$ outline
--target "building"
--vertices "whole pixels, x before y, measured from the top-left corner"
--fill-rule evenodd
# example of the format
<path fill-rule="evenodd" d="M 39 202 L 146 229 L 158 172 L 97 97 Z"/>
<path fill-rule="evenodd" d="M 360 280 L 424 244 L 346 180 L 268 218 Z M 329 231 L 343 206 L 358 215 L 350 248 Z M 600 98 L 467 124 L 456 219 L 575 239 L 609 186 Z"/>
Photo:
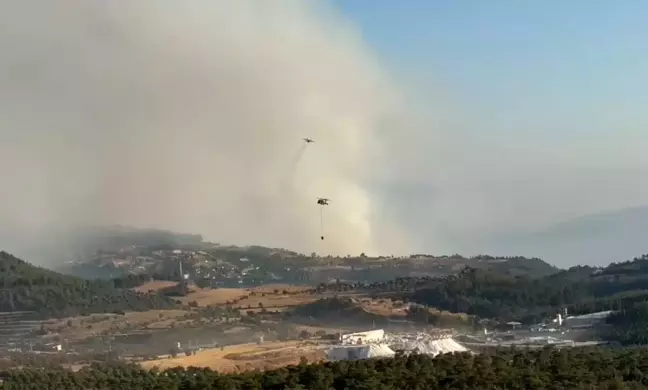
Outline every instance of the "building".
<path fill-rule="evenodd" d="M 369 331 L 354 333 L 340 335 L 340 340 L 343 345 L 355 345 L 371 343 L 380 342 L 384 339 L 385 333 L 383 329 Z"/>
<path fill-rule="evenodd" d="M 347 360 L 356 360 L 380 357 L 393 357 L 396 353 L 385 344 L 385 333 L 383 329 L 361 332 L 340 335 L 339 344 L 330 348 L 326 351 L 327 357 L 330 361 Z"/>
<path fill-rule="evenodd" d="M 590 313 L 584 315 L 574 316 L 569 316 L 563 319 L 563 326 L 568 328 L 577 329 L 590 328 L 595 326 L 604 324 L 607 319 L 614 311 L 604 311 L 600 312 Z"/>
<path fill-rule="evenodd" d="M 409 333 L 385 334 L 384 329 L 341 335 L 340 344 L 332 347 L 326 351 L 328 359 L 332 361 L 341 360 L 355 360 L 382 357 L 393 357 L 396 349 L 407 353 L 416 353 L 436 356 L 440 354 L 458 352 L 468 352 L 468 349 L 455 341 L 450 333 L 432 335 L 425 333 Z"/>
<path fill-rule="evenodd" d="M 509 323 L 508 321 L 506 325 L 510 326 L 513 329 L 518 329 L 522 324 L 519 322 L 514 321 L 510 321 Z"/>
<path fill-rule="evenodd" d="M 396 353 L 386 345 L 379 343 L 372 344 L 358 345 L 340 345 L 329 348 L 326 353 L 328 360 L 332 361 L 349 360 L 357 360 L 384 357 L 393 357 Z"/>

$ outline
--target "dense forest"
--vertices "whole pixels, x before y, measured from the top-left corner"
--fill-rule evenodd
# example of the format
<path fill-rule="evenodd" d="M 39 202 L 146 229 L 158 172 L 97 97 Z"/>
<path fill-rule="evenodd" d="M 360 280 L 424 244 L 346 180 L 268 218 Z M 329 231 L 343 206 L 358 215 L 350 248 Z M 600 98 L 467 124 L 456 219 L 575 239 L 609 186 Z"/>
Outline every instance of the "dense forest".
<path fill-rule="evenodd" d="M 337 283 L 321 284 L 316 287 L 318 292 L 338 292 L 361 291 L 378 296 L 389 296 L 423 304 L 443 310 L 474 315 L 483 318 L 491 318 L 504 321 L 515 320 L 531 323 L 548 316 L 554 316 L 563 306 L 573 314 L 585 313 L 602 310 L 616 310 L 630 307 L 634 304 L 648 299 L 648 255 L 632 261 L 614 264 L 602 269 L 582 266 L 570 268 L 544 277 L 516 276 L 504 274 L 490 270 L 466 267 L 456 275 L 445 277 L 411 277 L 397 278 L 390 281 L 367 284 L 359 283 Z"/>
<path fill-rule="evenodd" d="M 427 276 L 421 277 L 399 277 L 391 280 L 371 283 L 355 282 L 344 282 L 320 283 L 316 288 L 317 293 L 334 292 L 341 292 L 359 291 L 376 294 L 384 293 L 405 292 L 411 292 L 418 288 L 422 288 L 429 284 L 434 279 Z"/>
<path fill-rule="evenodd" d="M 645 389 L 648 385 L 648 351 L 644 349 L 566 349 L 556 350 L 550 347 L 540 350 L 505 350 L 489 355 L 473 355 L 469 353 L 441 355 L 435 358 L 422 355 L 399 356 L 395 358 L 334 362 L 310 365 L 302 364 L 271 371 L 229 375 L 202 368 L 176 368 L 163 371 L 147 371 L 136 366 L 118 365 L 96 365 L 74 372 L 59 369 L 27 368 L 5 371 L 0 374 L 3 380 L 2 389 L 44 390 L 49 389 L 124 389 L 155 390 L 260 389 L 302 389 L 306 390 L 351 389 L 377 390 L 382 389 L 518 389 L 522 390 L 545 389 Z"/>
<path fill-rule="evenodd" d="M 617 341 L 624 345 L 648 345 L 648 302 L 641 302 L 613 313 L 606 322 L 611 326 L 605 328 L 602 332 L 602 337 L 608 340 L 612 340 Z"/>
<path fill-rule="evenodd" d="M 445 277 L 414 277 L 398 278 L 391 281 L 368 284 L 356 283 L 334 283 L 318 285 L 317 292 L 334 292 L 363 291 L 375 296 L 396 298 L 451 312 L 468 314 L 475 317 L 475 324 L 480 319 L 492 319 L 502 322 L 513 320 L 531 324 L 553 317 L 565 307 L 573 315 L 613 309 L 616 313 L 608 319 L 608 324 L 613 326 L 602 330 L 602 337 L 608 340 L 618 341 L 624 344 L 648 344 L 648 254 L 630 261 L 612 264 L 604 268 L 578 266 L 542 277 L 518 276 L 496 272 L 492 270 L 467 267 L 456 275 Z M 430 322 L 442 326 L 441 318 L 433 315 Z"/>
<path fill-rule="evenodd" d="M 428 280 L 424 286 L 417 289 L 407 295 L 411 300 L 435 307 L 455 312 L 463 312 L 483 318 L 493 318 L 501 321 L 514 320 L 531 323 L 553 316 L 562 308 L 567 308 L 570 314 L 581 314 L 612 309 L 615 313 L 606 321 L 609 326 L 598 329 L 602 338 L 611 341 L 617 341 L 625 345 L 648 345 L 648 255 L 630 261 L 612 264 L 606 268 L 576 267 L 543 278 L 513 277 L 476 269 L 465 269 L 460 274 L 444 279 Z"/>
<path fill-rule="evenodd" d="M 80 278 L 64 275 L 42 268 L 34 266 L 5 252 L 0 252 L 0 311 L 32 311 L 38 313 L 41 317 L 83 315 L 93 313 L 149 310 L 156 308 L 171 308 L 176 304 L 172 299 L 155 294 L 139 293 L 128 289 L 142 283 L 141 279 L 134 276 L 111 280 L 85 280 Z"/>
<path fill-rule="evenodd" d="M 325 298 L 306 304 L 299 306 L 293 310 L 285 312 L 284 315 L 291 317 L 293 320 L 297 317 L 307 318 L 311 321 L 320 325 L 328 323 L 333 323 L 337 325 L 348 322 L 356 324 L 359 323 L 372 323 L 376 326 L 383 326 L 389 323 L 389 318 L 383 315 L 370 312 L 366 310 L 352 298 L 348 297 L 332 297 L 330 298 Z M 419 324 L 428 324 L 436 327 L 447 328 L 458 328 L 465 329 L 473 327 L 473 319 L 469 316 L 459 315 L 452 313 L 444 313 L 431 309 L 417 305 L 411 305 L 408 310 L 406 318 Z"/>
<path fill-rule="evenodd" d="M 648 256 L 643 256 L 632 261 L 614 264 L 602 269 L 579 266 L 547 276 L 539 278 L 524 276 L 515 277 L 478 269 L 466 268 L 457 275 L 441 279 L 431 279 L 408 296 L 411 300 L 446 310 L 471 314 L 484 318 L 494 318 L 504 320 L 516 319 L 525 322 L 532 322 L 556 313 L 560 308 L 565 307 L 573 314 L 605 310 L 618 310 L 648 299 Z"/>

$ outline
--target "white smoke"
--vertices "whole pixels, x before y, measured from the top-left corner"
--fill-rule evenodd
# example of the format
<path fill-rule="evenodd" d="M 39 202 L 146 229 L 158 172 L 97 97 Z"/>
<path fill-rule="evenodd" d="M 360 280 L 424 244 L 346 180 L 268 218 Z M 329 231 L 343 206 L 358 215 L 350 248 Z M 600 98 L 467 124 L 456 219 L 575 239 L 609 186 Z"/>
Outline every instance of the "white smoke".
<path fill-rule="evenodd" d="M 353 28 L 321 2 L 294 0 L 271 1 L 259 0 L 109 2 L 97 0 L 73 0 L 63 3 L 23 0 L 3 3 L 0 15 L 0 173 L 4 181 L 0 194 L 0 223 L 7 246 L 16 246 L 27 231 L 51 232 L 70 227 L 114 223 L 203 234 L 206 238 L 224 243 L 283 246 L 301 251 L 339 254 L 403 250 L 404 239 L 384 225 L 378 238 L 372 202 L 365 185 L 382 152 L 375 136 L 394 111 L 396 92 Z M 325 241 L 321 241 L 317 196 L 333 199 L 324 211 Z M 302 146 L 302 137 L 314 138 L 295 167 L 293 158 Z"/>

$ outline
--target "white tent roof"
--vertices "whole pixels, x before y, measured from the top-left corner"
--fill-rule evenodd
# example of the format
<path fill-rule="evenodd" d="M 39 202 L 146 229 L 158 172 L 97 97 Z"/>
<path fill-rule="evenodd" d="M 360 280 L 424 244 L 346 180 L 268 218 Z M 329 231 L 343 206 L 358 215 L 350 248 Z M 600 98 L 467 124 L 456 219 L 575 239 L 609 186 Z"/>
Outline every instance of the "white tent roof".
<path fill-rule="evenodd" d="M 428 340 L 409 340 L 403 343 L 400 347 L 406 350 L 428 355 L 434 356 L 442 354 L 457 352 L 466 352 L 468 349 L 451 338 L 444 338 L 446 339 Z"/>
<path fill-rule="evenodd" d="M 568 321 L 571 320 L 594 320 L 607 318 L 609 316 L 614 312 L 612 311 L 603 311 L 601 312 L 589 313 L 584 315 L 574 316 L 570 316 L 566 318 L 564 319 Z"/>
<path fill-rule="evenodd" d="M 357 360 L 381 357 L 393 357 L 396 353 L 384 344 L 367 344 L 363 345 L 342 345 L 333 347 L 327 350 L 327 358 L 332 361 L 339 360 Z"/>

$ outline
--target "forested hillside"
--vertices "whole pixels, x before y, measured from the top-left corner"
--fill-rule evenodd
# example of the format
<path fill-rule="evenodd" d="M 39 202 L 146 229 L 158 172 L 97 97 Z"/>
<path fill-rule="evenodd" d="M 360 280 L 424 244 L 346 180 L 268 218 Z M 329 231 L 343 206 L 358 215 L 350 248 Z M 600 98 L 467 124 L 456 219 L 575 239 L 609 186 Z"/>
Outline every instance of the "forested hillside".
<path fill-rule="evenodd" d="M 430 307 L 456 313 L 466 313 L 477 318 L 472 323 L 477 324 L 479 319 L 493 319 L 502 323 L 513 320 L 531 324 L 552 318 L 564 308 L 574 315 L 607 310 L 617 311 L 607 322 L 615 326 L 602 330 L 601 337 L 624 344 L 648 344 L 648 254 L 630 261 L 612 264 L 605 268 L 598 268 L 583 266 L 575 267 L 539 278 L 498 273 L 493 270 L 466 267 L 456 275 L 445 277 L 414 277 L 398 278 L 390 281 L 367 284 L 359 283 L 330 283 L 317 286 L 317 292 L 341 292 L 361 291 L 371 295 L 423 304 Z M 439 324 L 435 317 L 428 317 L 433 319 L 432 323 Z"/>
<path fill-rule="evenodd" d="M 515 277 L 496 273 L 490 271 L 467 268 L 457 275 L 442 279 L 432 279 L 411 294 L 410 298 L 414 301 L 454 312 L 464 312 L 482 317 L 506 320 L 514 319 L 531 322 L 547 315 L 554 314 L 562 307 L 567 307 L 571 313 L 583 313 L 601 310 L 614 310 L 632 306 L 635 303 L 648 300 L 648 255 L 632 261 L 614 264 L 602 269 L 587 267 L 576 267 L 541 278 L 531 278 L 524 276 Z"/>
<path fill-rule="evenodd" d="M 5 252 L 0 252 L 0 311 L 33 311 L 38 313 L 42 316 L 68 316 L 104 312 L 117 312 L 127 310 L 137 311 L 158 308 L 172 308 L 175 302 L 168 298 L 152 294 L 137 293 L 127 288 L 142 282 L 133 278 L 110 280 L 86 280 L 57 273 L 40 267 L 36 267 Z"/>
<path fill-rule="evenodd" d="M 0 373 L 3 380 L 0 389 L 46 390 L 51 389 L 127 389 L 154 390 L 263 389 L 267 390 L 300 389 L 318 390 L 339 389 L 365 389 L 369 390 L 388 389 L 518 389 L 523 390 L 546 389 L 645 389 L 648 385 L 648 351 L 644 349 L 567 349 L 555 350 L 549 347 L 542 350 L 499 351 L 494 355 L 448 354 L 433 358 L 422 355 L 399 356 L 388 359 L 377 359 L 294 366 L 271 371 L 229 375 L 202 368 L 176 368 L 163 371 L 147 371 L 135 366 L 94 366 L 75 373 L 59 369 L 16 369 Z"/>

